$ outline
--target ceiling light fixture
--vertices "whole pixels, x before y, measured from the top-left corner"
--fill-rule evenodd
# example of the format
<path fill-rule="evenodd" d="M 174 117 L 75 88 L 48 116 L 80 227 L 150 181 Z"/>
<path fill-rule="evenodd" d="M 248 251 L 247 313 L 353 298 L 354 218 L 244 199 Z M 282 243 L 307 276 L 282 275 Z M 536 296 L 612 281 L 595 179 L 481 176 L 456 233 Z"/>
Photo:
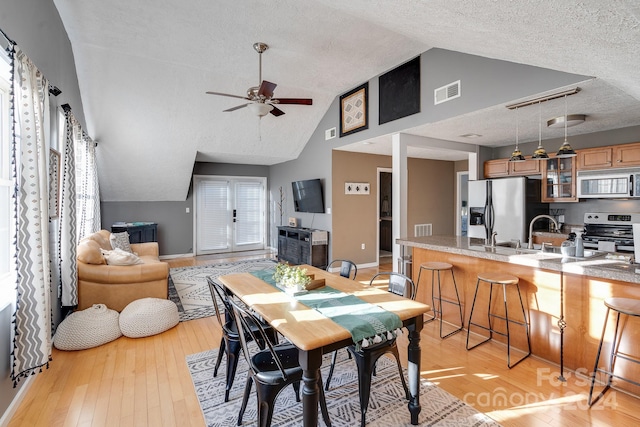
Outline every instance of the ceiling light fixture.
<path fill-rule="evenodd" d="M 568 142 L 567 137 L 567 124 L 568 120 L 567 111 L 567 97 L 565 94 L 565 104 L 564 127 L 564 141 L 557 153 L 557 157 L 560 158 L 574 157 L 578 155 L 573 149 Z"/>
<path fill-rule="evenodd" d="M 539 108 L 539 143 L 537 148 L 534 152 L 532 156 L 532 159 L 537 160 L 545 160 L 549 158 L 548 154 L 546 150 L 542 145 L 542 141 L 541 134 L 542 130 L 541 109 L 541 103 L 540 101 L 538 102 Z"/>
<path fill-rule="evenodd" d="M 511 157 L 509 160 L 511 162 L 521 162 L 526 160 L 519 149 L 519 142 L 518 137 L 519 139 L 518 116 L 518 109 L 517 107 L 515 108 L 516 112 L 516 143 L 515 150 L 512 152 Z"/>
<path fill-rule="evenodd" d="M 252 111 L 253 115 L 254 114 L 260 117 L 262 117 L 266 115 L 273 110 L 274 107 L 270 104 L 255 102 L 256 103 L 251 103 L 246 106 Z"/>
<path fill-rule="evenodd" d="M 581 124 L 585 121 L 587 115 L 581 114 L 574 114 L 570 115 L 567 115 L 566 126 L 570 127 Z M 560 116 L 554 118 L 547 121 L 547 127 L 552 128 L 559 128 L 564 127 L 565 123 L 565 116 Z"/>

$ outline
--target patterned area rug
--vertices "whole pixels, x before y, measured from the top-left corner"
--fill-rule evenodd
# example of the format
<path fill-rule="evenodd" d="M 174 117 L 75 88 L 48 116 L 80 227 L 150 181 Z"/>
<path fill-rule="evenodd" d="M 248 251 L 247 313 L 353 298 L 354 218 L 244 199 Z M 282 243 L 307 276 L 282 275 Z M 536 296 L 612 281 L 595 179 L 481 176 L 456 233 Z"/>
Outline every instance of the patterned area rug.
<path fill-rule="evenodd" d="M 213 370 L 218 350 L 211 350 L 188 356 L 186 359 L 207 427 L 235 426 L 245 386 L 247 365 L 242 355 L 228 402 L 224 403 L 226 357 L 224 358 L 216 378 L 213 377 Z M 377 375 L 373 377 L 370 402 L 367 414 L 367 426 L 373 427 L 410 426 L 410 418 L 404 393 L 394 360 L 382 356 L 377 365 Z M 420 403 L 422 408 L 419 418 L 420 426 L 460 427 L 477 426 L 500 426 L 489 417 L 426 380 L 421 379 Z M 331 422 L 334 427 L 360 425 L 360 412 L 357 373 L 354 361 L 347 358 L 347 351 L 342 349 L 339 354 L 330 389 L 326 394 L 326 398 Z M 277 398 L 272 426 L 302 426 L 302 403 L 296 402 L 293 387 L 287 387 Z M 252 426 L 257 424 L 255 393 L 255 384 L 243 420 L 243 426 Z M 331 355 L 325 355 L 322 371 L 323 378 L 327 377 Z"/>
<path fill-rule="evenodd" d="M 174 268 L 170 269 L 169 284 L 169 298 L 178 306 L 180 321 L 186 321 L 215 315 L 210 292 L 207 282 L 207 277 L 211 276 L 215 279 L 222 275 L 266 269 L 274 267 L 275 261 L 267 259 L 245 261 L 192 267 Z"/>

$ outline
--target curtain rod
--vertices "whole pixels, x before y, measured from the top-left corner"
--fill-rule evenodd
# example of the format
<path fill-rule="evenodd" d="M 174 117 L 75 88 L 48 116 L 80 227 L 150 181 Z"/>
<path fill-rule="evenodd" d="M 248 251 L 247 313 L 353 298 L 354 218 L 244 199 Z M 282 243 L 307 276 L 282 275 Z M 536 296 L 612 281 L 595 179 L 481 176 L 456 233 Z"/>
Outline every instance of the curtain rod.
<path fill-rule="evenodd" d="M 6 50 L 10 50 L 10 49 L 12 45 L 14 46 L 18 44 L 13 40 L 0 28 L 0 33 L 6 40 L 9 44 L 9 45 Z"/>

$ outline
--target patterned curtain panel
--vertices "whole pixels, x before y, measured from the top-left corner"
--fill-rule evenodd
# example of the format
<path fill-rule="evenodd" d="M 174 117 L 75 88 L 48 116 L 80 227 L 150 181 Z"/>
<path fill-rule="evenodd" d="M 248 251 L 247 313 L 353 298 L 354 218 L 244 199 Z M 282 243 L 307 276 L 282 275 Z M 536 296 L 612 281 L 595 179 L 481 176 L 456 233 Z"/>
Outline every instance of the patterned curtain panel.
<path fill-rule="evenodd" d="M 74 134 L 81 131 L 79 124 L 72 114 L 70 110 L 65 110 L 65 130 L 66 136 L 65 140 L 62 172 L 59 233 L 58 240 L 59 244 L 58 251 L 59 268 L 61 281 L 59 292 L 63 306 L 74 306 L 78 304 L 77 286 L 76 249 L 77 242 L 76 189 L 75 146 Z"/>
<path fill-rule="evenodd" d="M 14 382 L 33 373 L 49 362 L 51 355 L 51 328 L 52 316 L 50 298 L 50 268 L 48 220 L 48 182 L 47 165 L 48 151 L 45 139 L 49 134 L 45 128 L 48 102 L 48 82 L 37 68 L 22 52 L 18 51 L 15 55 L 13 75 L 13 102 L 15 127 L 18 137 L 14 139 L 16 160 L 17 238 L 16 242 L 17 286 L 17 307 L 14 317 L 15 328 L 12 377 Z"/>
<path fill-rule="evenodd" d="M 77 159 L 76 168 L 78 180 L 76 186 L 78 210 L 78 225 L 79 239 L 100 230 L 101 226 L 99 190 L 96 159 L 95 142 L 83 132 L 79 135 L 74 132 L 77 152 L 76 159 Z"/>

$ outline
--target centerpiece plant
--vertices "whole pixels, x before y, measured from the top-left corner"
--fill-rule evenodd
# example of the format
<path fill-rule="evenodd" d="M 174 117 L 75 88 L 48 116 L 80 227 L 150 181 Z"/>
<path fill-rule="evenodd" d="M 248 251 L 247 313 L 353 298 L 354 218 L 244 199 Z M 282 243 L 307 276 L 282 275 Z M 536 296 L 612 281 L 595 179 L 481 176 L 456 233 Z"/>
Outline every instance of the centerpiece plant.
<path fill-rule="evenodd" d="M 284 263 L 280 263 L 276 266 L 273 278 L 277 285 L 286 288 L 297 288 L 302 290 L 306 289 L 306 286 L 311 283 L 312 279 L 307 274 L 307 270 L 296 266 L 290 266 Z"/>

